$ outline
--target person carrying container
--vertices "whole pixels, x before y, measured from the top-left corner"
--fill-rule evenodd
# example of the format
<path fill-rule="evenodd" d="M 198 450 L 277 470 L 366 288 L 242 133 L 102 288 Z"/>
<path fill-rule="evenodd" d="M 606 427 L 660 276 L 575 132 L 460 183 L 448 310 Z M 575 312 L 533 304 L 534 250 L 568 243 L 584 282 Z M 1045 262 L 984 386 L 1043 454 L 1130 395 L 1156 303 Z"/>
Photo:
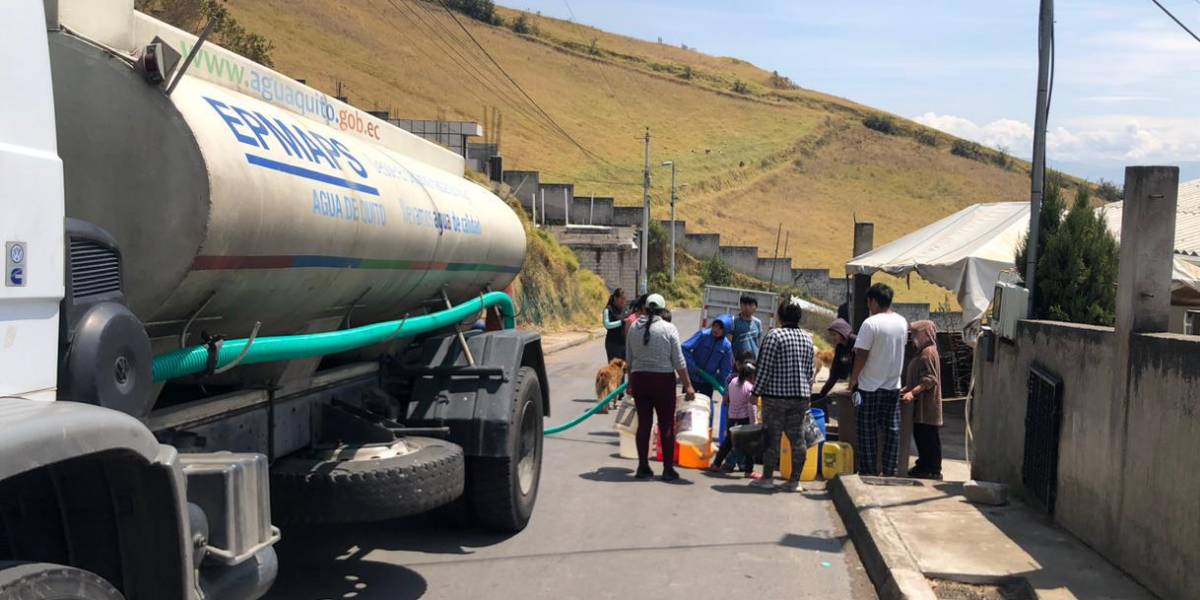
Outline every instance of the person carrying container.
<path fill-rule="evenodd" d="M 681 345 L 694 388 L 700 393 L 712 398 L 714 389 L 712 384 L 700 375 L 699 371 L 702 370 L 724 385 L 732 374 L 733 360 L 733 351 L 731 342 L 726 338 L 726 333 L 730 330 L 733 318 L 726 314 L 717 317 L 709 328 L 699 331 Z"/>
<path fill-rule="evenodd" d="M 743 352 L 751 352 L 752 358 L 757 356 L 763 335 L 763 328 L 761 320 L 754 315 L 759 306 L 757 301 L 752 295 L 742 295 L 739 302 L 740 312 L 733 320 L 730 332 L 735 355 L 739 355 Z"/>
<path fill-rule="evenodd" d="M 757 406 L 754 385 L 756 370 L 754 355 L 747 351 L 739 353 L 734 377 L 728 382 L 727 391 L 729 402 L 729 410 L 724 437 L 719 450 L 710 467 L 710 471 L 731 473 L 736 465 L 748 478 L 753 475 L 754 457 L 734 449 L 730 429 L 735 426 L 755 423 L 757 419 Z M 725 464 L 728 457 L 730 465 Z"/>
<path fill-rule="evenodd" d="M 609 363 L 615 358 L 625 358 L 625 337 L 624 320 L 627 301 L 623 288 L 616 288 L 611 293 L 602 315 L 602 323 L 606 330 L 605 343 L 606 359 Z"/>
<path fill-rule="evenodd" d="M 669 482 L 680 478 L 674 468 L 675 436 L 676 376 L 682 381 L 687 400 L 691 401 L 695 395 L 695 390 L 690 381 L 676 326 L 660 318 L 666 307 L 662 295 L 652 294 L 645 299 L 646 314 L 632 326 L 626 339 L 626 355 L 630 372 L 628 390 L 635 400 L 638 423 L 636 434 L 636 444 L 639 462 L 635 477 L 641 480 L 654 477 L 648 461 L 650 439 L 653 417 L 657 415 L 663 459 L 662 481 Z"/>
<path fill-rule="evenodd" d="M 836 384 L 840 381 L 849 378 L 853 370 L 854 358 L 854 345 L 856 337 L 850 324 L 844 319 L 836 318 L 827 329 L 825 338 L 834 346 L 834 357 L 830 366 L 828 378 L 819 392 L 812 397 L 814 403 L 824 400 Z"/>

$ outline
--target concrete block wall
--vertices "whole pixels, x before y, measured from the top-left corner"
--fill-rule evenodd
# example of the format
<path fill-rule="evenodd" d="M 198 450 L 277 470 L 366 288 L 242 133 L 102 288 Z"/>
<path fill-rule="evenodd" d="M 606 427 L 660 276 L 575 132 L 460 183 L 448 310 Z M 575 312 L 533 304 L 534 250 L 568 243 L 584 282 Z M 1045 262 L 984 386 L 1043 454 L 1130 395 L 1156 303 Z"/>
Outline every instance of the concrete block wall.
<path fill-rule="evenodd" d="M 1012 342 L 984 339 L 979 346 L 995 348 L 991 360 L 986 352 L 975 353 L 975 399 L 971 407 L 975 449 L 972 455 L 972 477 L 1008 483 L 1021 491 L 1030 366 L 1036 365 L 1062 379 L 1062 426 L 1059 440 L 1054 520 L 1162 598 L 1200 598 L 1200 543 L 1200 520 L 1194 515 L 1200 491 L 1200 471 L 1195 468 L 1200 451 L 1200 342 L 1200 337 L 1174 334 L 1131 334 L 1127 362 L 1119 351 L 1121 342 L 1112 328 L 1043 321 L 1021 321 Z M 1128 387 L 1113 384 L 1128 372 Z"/>
<path fill-rule="evenodd" d="M 930 306 L 926 303 L 909 303 L 895 302 L 892 306 L 893 311 L 903 316 L 906 320 L 910 322 L 930 319 Z"/>
<path fill-rule="evenodd" d="M 541 183 L 539 187 L 538 204 L 539 222 L 550 224 L 565 224 L 567 208 L 571 204 L 574 193 L 574 185 L 569 183 Z"/>
<path fill-rule="evenodd" d="M 719 246 L 719 255 L 722 261 L 729 265 L 733 270 L 753 276 L 757 272 L 758 262 L 758 248 L 754 246 Z"/>
<path fill-rule="evenodd" d="M 816 269 L 798 268 L 791 271 L 793 284 L 805 290 L 815 298 L 836 306 L 846 301 L 849 285 L 846 279 L 832 277 L 828 269 Z"/>
<path fill-rule="evenodd" d="M 522 207 L 531 215 L 533 210 L 533 199 L 537 197 L 540 184 L 540 173 L 536 171 L 503 171 L 502 181 L 512 189 L 515 196 L 520 199 Z"/>
<path fill-rule="evenodd" d="M 720 247 L 720 235 L 713 233 L 685 233 L 681 243 L 684 250 L 699 260 L 707 260 L 718 254 Z"/>
<path fill-rule="evenodd" d="M 792 271 L 792 262 L 790 258 L 766 258 L 758 257 L 755 275 L 759 279 L 770 282 L 773 277 L 775 285 L 785 285 L 789 284 Z"/>
<path fill-rule="evenodd" d="M 675 226 L 676 245 L 682 247 L 684 239 L 687 233 L 686 228 L 686 222 L 681 220 L 676 220 L 674 224 Z M 670 239 L 671 221 L 669 220 L 659 220 L 660 223 L 666 232 L 669 240 Z"/>
<path fill-rule="evenodd" d="M 642 207 L 618 206 L 614 206 L 612 212 L 612 225 L 621 226 L 640 226 L 642 222 Z"/>
<path fill-rule="evenodd" d="M 613 197 L 574 196 L 571 206 L 571 223 L 582 225 L 613 225 Z"/>

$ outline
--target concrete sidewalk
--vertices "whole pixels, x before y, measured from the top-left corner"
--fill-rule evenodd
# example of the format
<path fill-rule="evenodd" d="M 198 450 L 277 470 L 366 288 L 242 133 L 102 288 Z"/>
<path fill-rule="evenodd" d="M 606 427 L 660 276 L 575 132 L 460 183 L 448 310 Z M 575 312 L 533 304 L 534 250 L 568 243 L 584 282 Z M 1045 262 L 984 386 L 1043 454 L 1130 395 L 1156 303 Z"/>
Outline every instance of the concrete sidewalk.
<path fill-rule="evenodd" d="M 941 598 L 1025 600 L 1034 598 L 1060 600 L 1073 599 L 1152 600 L 1154 596 L 1045 516 L 1015 501 L 1003 507 L 972 505 L 962 495 L 962 483 L 874 477 L 845 476 L 831 481 L 829 487 L 838 510 L 882 599 L 926 599 Z"/>

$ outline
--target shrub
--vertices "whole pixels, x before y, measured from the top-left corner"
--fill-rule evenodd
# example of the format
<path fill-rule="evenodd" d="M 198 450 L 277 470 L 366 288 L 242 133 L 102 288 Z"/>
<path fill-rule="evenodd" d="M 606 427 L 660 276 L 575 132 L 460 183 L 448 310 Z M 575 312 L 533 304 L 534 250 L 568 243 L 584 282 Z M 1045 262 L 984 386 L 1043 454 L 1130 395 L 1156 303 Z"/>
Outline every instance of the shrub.
<path fill-rule="evenodd" d="M 681 73 L 681 77 L 686 80 L 691 80 L 694 75 L 693 69 L 690 65 L 686 65 Z"/>
<path fill-rule="evenodd" d="M 748 85 L 744 82 L 739 79 L 734 82 L 732 89 L 735 93 L 744 94 L 749 93 L 749 89 Z"/>
<path fill-rule="evenodd" d="M 650 223 L 647 251 L 647 269 L 649 276 L 658 273 L 664 273 L 669 270 L 670 254 L 670 246 L 669 231 L 662 223 L 653 219 Z"/>
<path fill-rule="evenodd" d="M 894 121 L 890 116 L 878 114 L 871 114 L 863 120 L 863 124 L 868 128 L 882 133 L 890 135 L 897 132 L 897 127 Z"/>
<path fill-rule="evenodd" d="M 598 43 L 598 39 L 594 37 L 591 41 L 588 51 L 589 55 L 599 55 L 600 51 L 597 45 Z"/>
<path fill-rule="evenodd" d="M 789 78 L 785 76 L 781 76 L 777 71 L 772 71 L 768 81 L 770 86 L 775 89 L 784 90 L 792 90 L 799 89 L 799 86 L 797 85 Z"/>
<path fill-rule="evenodd" d="M 984 161 L 985 159 L 983 148 L 978 143 L 961 139 L 956 139 L 953 144 L 951 149 L 951 153 L 957 156 L 973 160 Z"/>
<path fill-rule="evenodd" d="M 732 269 L 717 256 L 713 256 L 701 265 L 700 274 L 704 285 L 728 286 L 731 282 L 733 278 L 733 274 Z"/>
<path fill-rule="evenodd" d="M 1007 147 L 1002 145 L 996 145 L 996 154 L 993 155 L 991 159 L 992 163 L 1001 168 L 1007 169 L 1013 164 Z"/>
<path fill-rule="evenodd" d="M 532 31 L 529 21 L 526 15 L 522 13 L 518 15 L 512 24 L 512 29 L 515 33 L 522 34 L 530 34 Z"/>
<path fill-rule="evenodd" d="M 938 146 L 938 139 L 934 133 L 926 129 L 918 129 L 914 134 L 914 138 L 920 143 L 927 146 L 934 147 Z"/>
<path fill-rule="evenodd" d="M 451 9 L 479 21 L 494 25 L 500 24 L 500 17 L 496 14 L 494 4 L 492 0 L 447 0 L 446 5 Z"/>
<path fill-rule="evenodd" d="M 1105 202 L 1113 202 L 1123 200 L 1123 189 L 1114 183 L 1101 178 L 1097 185 L 1096 193 L 1099 198 Z"/>

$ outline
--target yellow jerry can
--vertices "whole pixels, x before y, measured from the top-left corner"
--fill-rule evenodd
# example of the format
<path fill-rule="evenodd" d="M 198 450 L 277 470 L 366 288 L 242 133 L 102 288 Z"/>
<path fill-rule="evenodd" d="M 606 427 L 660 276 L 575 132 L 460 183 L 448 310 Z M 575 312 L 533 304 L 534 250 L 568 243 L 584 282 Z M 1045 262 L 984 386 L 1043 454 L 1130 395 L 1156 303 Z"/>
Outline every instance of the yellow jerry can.
<path fill-rule="evenodd" d="M 801 473 L 801 481 L 813 481 L 817 479 L 818 471 L 818 466 L 820 463 L 818 452 L 821 445 L 818 445 L 808 448 L 803 469 Z M 780 444 L 780 452 L 779 469 L 781 478 L 786 479 L 790 477 L 792 469 L 791 452 L 791 445 L 786 435 L 781 435 Z"/>
<path fill-rule="evenodd" d="M 847 474 L 853 474 L 855 470 L 854 449 L 849 443 L 831 441 L 823 443 L 822 462 L 822 478 L 828 480 L 840 475 Z"/>

